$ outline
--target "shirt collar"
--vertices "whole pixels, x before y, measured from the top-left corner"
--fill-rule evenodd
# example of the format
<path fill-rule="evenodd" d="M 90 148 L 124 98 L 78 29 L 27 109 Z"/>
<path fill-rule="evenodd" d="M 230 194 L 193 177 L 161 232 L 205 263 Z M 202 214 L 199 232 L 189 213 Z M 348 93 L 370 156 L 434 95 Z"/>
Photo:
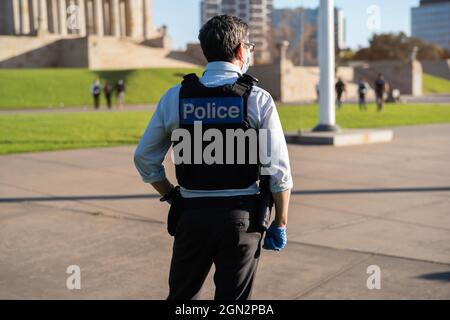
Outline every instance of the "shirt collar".
<path fill-rule="evenodd" d="M 221 61 L 217 61 L 215 62 L 211 62 L 207 64 L 205 70 L 204 74 L 225 73 L 237 73 L 238 75 L 242 75 L 242 72 L 238 66 L 229 62 Z"/>

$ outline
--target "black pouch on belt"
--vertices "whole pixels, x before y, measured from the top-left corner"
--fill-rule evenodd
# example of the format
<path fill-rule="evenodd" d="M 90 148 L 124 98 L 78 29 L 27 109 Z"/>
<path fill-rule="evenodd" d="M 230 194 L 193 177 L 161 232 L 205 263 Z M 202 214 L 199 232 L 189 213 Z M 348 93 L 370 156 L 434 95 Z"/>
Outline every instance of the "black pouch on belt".
<path fill-rule="evenodd" d="M 258 202 L 257 206 L 255 226 L 257 230 L 261 232 L 265 232 L 269 228 L 272 208 L 274 203 L 272 194 L 270 190 L 270 176 L 261 176 L 259 185 L 260 191 L 258 195 Z"/>
<path fill-rule="evenodd" d="M 183 207 L 183 199 L 179 190 L 179 187 L 177 187 L 173 190 L 173 194 L 169 195 L 168 199 L 161 200 L 164 201 L 169 201 L 170 203 L 170 207 L 167 220 L 167 230 L 170 236 L 175 236 L 177 226 L 182 213 Z"/>

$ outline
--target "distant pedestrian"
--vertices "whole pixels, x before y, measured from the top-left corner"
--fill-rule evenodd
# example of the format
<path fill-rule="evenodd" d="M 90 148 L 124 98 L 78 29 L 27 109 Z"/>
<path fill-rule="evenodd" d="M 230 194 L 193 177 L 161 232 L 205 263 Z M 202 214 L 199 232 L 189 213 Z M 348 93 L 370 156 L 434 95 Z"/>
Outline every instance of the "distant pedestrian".
<path fill-rule="evenodd" d="M 346 86 L 344 82 L 343 82 L 341 78 L 338 78 L 338 80 L 335 86 L 336 93 L 337 99 L 337 106 L 339 110 L 342 106 L 343 102 L 342 103 L 343 93 L 346 92 Z"/>
<path fill-rule="evenodd" d="M 117 82 L 116 87 L 117 103 L 119 108 L 122 109 L 123 107 L 124 102 L 125 94 L 126 89 L 124 81 L 122 79 Z"/>
<path fill-rule="evenodd" d="M 93 97 L 94 101 L 94 107 L 97 111 L 99 109 L 100 105 L 100 100 L 101 90 L 100 81 L 97 79 L 94 83 L 91 88 L 91 93 Z"/>
<path fill-rule="evenodd" d="M 383 111 L 384 107 L 384 96 L 387 89 L 387 85 L 384 78 L 384 75 L 380 73 L 375 81 L 375 91 L 376 99 L 377 109 L 379 112 Z"/>
<path fill-rule="evenodd" d="M 358 85 L 359 106 L 359 109 L 362 110 L 367 110 L 367 107 L 366 98 L 369 88 L 369 87 L 368 83 L 363 80 L 365 79 L 360 79 Z"/>
<path fill-rule="evenodd" d="M 320 103 L 320 83 L 317 83 L 315 86 L 316 95 L 317 99 L 317 103 Z"/>
<path fill-rule="evenodd" d="M 108 108 L 109 109 L 111 110 L 112 108 L 112 101 L 113 87 L 109 82 L 105 82 L 104 89 L 104 93 L 106 100 Z"/>

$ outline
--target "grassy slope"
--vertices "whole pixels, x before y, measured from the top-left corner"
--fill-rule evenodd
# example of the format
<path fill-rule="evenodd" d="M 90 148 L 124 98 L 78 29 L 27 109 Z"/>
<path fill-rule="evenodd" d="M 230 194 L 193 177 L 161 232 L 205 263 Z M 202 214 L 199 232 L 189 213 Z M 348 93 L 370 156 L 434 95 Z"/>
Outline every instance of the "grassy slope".
<path fill-rule="evenodd" d="M 0 115 L 0 154 L 39 151 L 55 150 L 126 145 L 137 143 L 151 116 L 149 112 L 127 112 L 97 113 L 84 113 L 32 114 L 10 115 Z M 374 105 L 370 105 L 368 112 L 359 112 L 357 106 L 349 105 L 337 113 L 338 124 L 344 128 L 368 128 L 437 123 L 450 123 L 450 105 L 387 105 L 384 113 L 376 113 Z M 318 123 L 318 106 L 314 105 L 306 106 L 290 106 L 278 108 L 281 120 L 285 131 L 295 131 L 299 129 L 310 129 Z"/>
<path fill-rule="evenodd" d="M 201 72 L 197 69 L 153 69 L 110 71 L 90 71 L 86 69 L 18 69 L 0 70 L 0 109 L 39 108 L 77 106 L 92 105 L 92 100 L 90 94 L 90 88 L 96 77 L 101 79 L 102 84 L 107 80 L 114 84 L 118 79 L 124 79 L 127 84 L 126 104 L 145 104 L 157 102 L 162 94 L 170 87 L 180 82 L 182 75 L 192 72 Z"/>
<path fill-rule="evenodd" d="M 109 71 L 90 71 L 86 69 L 2 69 L 0 73 L 0 109 L 39 108 L 77 106 L 91 105 L 90 86 L 98 76 L 103 83 L 107 80 L 114 83 L 119 79 L 124 79 L 128 85 L 126 104 L 141 104 L 156 103 L 164 92 L 170 87 L 180 82 L 182 75 L 192 72 L 201 73 L 201 69 L 152 69 Z M 424 92 L 429 94 L 434 93 L 450 93 L 450 81 L 424 74 L 423 80 Z"/>
<path fill-rule="evenodd" d="M 450 93 L 450 81 L 447 80 L 442 78 L 437 77 L 427 74 L 423 74 L 423 93 L 426 94 L 434 94 L 438 93 L 442 94 L 443 93 Z"/>

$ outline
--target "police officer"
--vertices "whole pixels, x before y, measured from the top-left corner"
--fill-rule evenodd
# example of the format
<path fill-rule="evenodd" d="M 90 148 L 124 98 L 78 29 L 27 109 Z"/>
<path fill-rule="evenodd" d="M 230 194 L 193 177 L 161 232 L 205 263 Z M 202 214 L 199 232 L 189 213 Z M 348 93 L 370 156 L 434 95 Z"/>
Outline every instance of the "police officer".
<path fill-rule="evenodd" d="M 134 162 L 145 183 L 151 184 L 162 196 L 161 200 L 171 203 L 169 218 L 169 231 L 174 237 L 173 251 L 169 277 L 169 300 L 196 299 L 210 268 L 214 263 L 215 300 L 242 300 L 250 298 L 262 244 L 266 250 L 283 251 L 287 241 L 287 231 L 288 206 L 292 181 L 286 144 L 276 107 L 270 94 L 255 85 L 256 80 L 246 74 L 255 45 L 249 41 L 249 28 L 245 22 L 234 16 L 222 15 L 211 18 L 200 30 L 199 37 L 202 49 L 208 63 L 201 79 L 193 74 L 185 76 L 182 84 L 171 88 L 162 98 L 135 152 Z M 209 130 L 212 136 L 227 132 L 232 129 L 245 134 L 252 131 L 270 130 L 269 150 L 274 145 L 277 149 L 277 159 L 270 159 L 270 174 L 268 186 L 275 205 L 275 217 L 264 236 L 257 222 L 262 191 L 260 162 L 252 162 L 250 152 L 251 146 L 247 138 L 244 151 L 238 148 L 231 150 L 221 146 L 210 155 L 236 160 L 241 152 L 245 152 L 245 162 L 222 161 L 208 162 L 202 158 L 198 163 L 198 155 L 206 154 L 208 146 L 203 140 L 199 147 L 187 144 L 187 149 L 178 148 L 187 141 L 174 139 L 176 131 L 195 135 L 198 129 L 204 138 Z M 179 186 L 175 187 L 166 177 L 162 163 L 171 145 L 183 160 L 180 164 L 175 156 L 176 176 Z"/>

